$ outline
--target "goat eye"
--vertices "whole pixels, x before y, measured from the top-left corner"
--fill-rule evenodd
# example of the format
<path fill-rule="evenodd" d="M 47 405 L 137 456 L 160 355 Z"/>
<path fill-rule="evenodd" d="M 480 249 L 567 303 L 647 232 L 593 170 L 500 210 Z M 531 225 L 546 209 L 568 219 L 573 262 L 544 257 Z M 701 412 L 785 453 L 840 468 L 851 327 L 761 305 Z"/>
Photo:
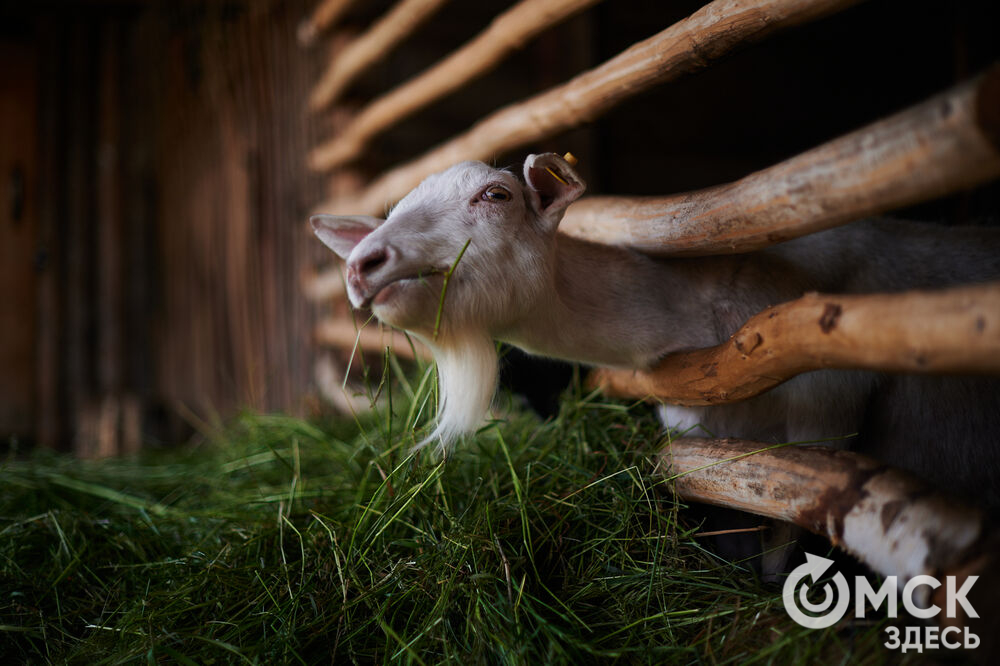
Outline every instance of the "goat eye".
<path fill-rule="evenodd" d="M 512 196 L 509 190 L 501 186 L 491 186 L 484 191 L 482 195 L 482 199 L 487 201 L 502 202 L 511 200 Z"/>

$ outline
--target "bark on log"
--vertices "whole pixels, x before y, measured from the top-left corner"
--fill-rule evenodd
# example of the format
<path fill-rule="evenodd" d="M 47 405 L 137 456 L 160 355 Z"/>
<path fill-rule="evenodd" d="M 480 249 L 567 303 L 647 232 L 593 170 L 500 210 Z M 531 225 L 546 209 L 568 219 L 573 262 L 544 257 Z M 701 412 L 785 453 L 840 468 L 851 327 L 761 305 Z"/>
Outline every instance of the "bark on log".
<path fill-rule="evenodd" d="M 864 217 L 958 191 L 1000 177 L 1000 64 L 979 77 L 916 106 L 737 181 L 697 192 L 664 197 L 593 197 L 576 202 L 568 210 L 559 228 L 568 234 L 608 244 L 625 245 L 653 255 L 699 255 L 743 253 Z"/>
<path fill-rule="evenodd" d="M 386 173 L 356 197 L 327 201 L 318 210 L 330 213 L 379 214 L 387 202 L 397 200 L 427 176 L 463 160 L 485 158 L 592 120 L 617 104 L 651 87 L 705 67 L 736 47 L 757 41 L 776 31 L 806 22 L 855 4 L 860 0 L 767 0 L 761 3 L 742 0 L 715 0 L 690 16 L 648 39 L 638 43 L 596 68 L 579 75 L 565 84 L 492 114 L 465 132 L 414 161 Z M 325 168 L 331 163 L 325 149 L 318 149 L 310 161 L 314 167 Z"/>
<path fill-rule="evenodd" d="M 825 368 L 857 368 L 901 372 L 972 374 L 1000 374 L 1000 282 L 942 290 L 870 295 L 825 295 L 813 293 L 768 309 L 754 316 L 726 342 L 715 347 L 669 355 L 650 371 L 596 370 L 590 381 L 611 395 L 638 398 L 653 398 L 680 405 L 704 405 L 735 402 L 761 393 L 802 372 Z"/>
<path fill-rule="evenodd" d="M 443 6 L 449 0 L 402 0 L 372 27 L 333 58 L 328 68 L 310 95 L 310 109 L 319 110 L 332 103 L 357 75 L 369 68 Z"/>
<path fill-rule="evenodd" d="M 300 44 L 304 46 L 312 45 L 323 31 L 327 30 L 333 26 L 355 0 L 322 0 L 310 16 L 299 24 L 297 35 Z"/>
<path fill-rule="evenodd" d="M 415 358 L 414 350 L 418 358 L 429 361 L 433 359 L 430 352 L 416 340 L 412 339 L 412 348 L 408 337 L 393 329 L 385 328 L 374 324 L 357 329 L 351 320 L 329 318 L 318 323 L 315 330 L 316 339 L 321 344 L 339 348 L 349 351 L 356 347 L 360 350 L 381 355 L 387 347 L 400 358 L 411 360 Z"/>
<path fill-rule="evenodd" d="M 819 446 L 773 446 L 744 440 L 683 438 L 672 442 L 659 454 L 661 467 L 682 499 L 736 509 L 792 523 L 830 539 L 833 544 L 854 555 L 880 574 L 901 576 L 900 584 L 917 575 L 973 574 L 986 564 L 980 560 L 985 549 L 995 547 L 995 536 L 984 513 L 936 490 L 913 476 L 856 453 Z"/>
<path fill-rule="evenodd" d="M 512 8 L 496 17 L 487 29 L 429 70 L 377 99 L 360 112 L 352 125 L 330 142 L 317 148 L 310 156 L 310 165 L 317 170 L 331 169 L 359 156 L 372 137 L 460 87 L 474 78 L 491 70 L 506 57 L 544 30 L 559 23 L 575 13 L 594 4 L 600 0 L 522 0 Z M 313 108 L 319 108 L 314 97 Z"/>

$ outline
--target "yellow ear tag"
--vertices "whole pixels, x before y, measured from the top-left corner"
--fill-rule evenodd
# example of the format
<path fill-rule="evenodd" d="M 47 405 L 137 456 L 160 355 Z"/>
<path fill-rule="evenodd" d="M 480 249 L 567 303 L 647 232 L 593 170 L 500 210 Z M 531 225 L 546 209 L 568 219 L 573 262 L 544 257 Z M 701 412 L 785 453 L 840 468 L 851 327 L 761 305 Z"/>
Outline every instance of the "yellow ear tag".
<path fill-rule="evenodd" d="M 575 166 L 578 162 L 577 158 L 570 152 L 568 152 L 563 155 L 563 159 L 571 166 Z M 566 181 L 558 174 L 550 168 L 546 166 L 546 171 L 564 185 L 568 185 L 568 182 Z"/>
<path fill-rule="evenodd" d="M 560 182 L 564 184 L 564 185 L 568 185 L 568 183 L 554 171 L 551 168 L 547 167 L 544 169 Z"/>

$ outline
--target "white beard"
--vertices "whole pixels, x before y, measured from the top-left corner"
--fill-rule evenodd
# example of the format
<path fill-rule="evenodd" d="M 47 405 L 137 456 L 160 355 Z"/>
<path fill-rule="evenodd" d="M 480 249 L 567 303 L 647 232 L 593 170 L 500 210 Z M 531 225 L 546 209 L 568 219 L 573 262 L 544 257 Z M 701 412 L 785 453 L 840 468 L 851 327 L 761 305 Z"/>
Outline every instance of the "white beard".
<path fill-rule="evenodd" d="M 490 336 L 484 332 L 480 335 L 466 335 L 448 340 L 424 341 L 431 349 L 437 365 L 438 383 L 438 410 L 435 429 L 428 437 L 417 444 L 415 449 L 419 449 L 437 440 L 438 453 L 446 453 L 462 435 L 476 430 L 483 422 L 489 410 L 496 390 L 498 373 L 498 361 L 495 344 Z"/>

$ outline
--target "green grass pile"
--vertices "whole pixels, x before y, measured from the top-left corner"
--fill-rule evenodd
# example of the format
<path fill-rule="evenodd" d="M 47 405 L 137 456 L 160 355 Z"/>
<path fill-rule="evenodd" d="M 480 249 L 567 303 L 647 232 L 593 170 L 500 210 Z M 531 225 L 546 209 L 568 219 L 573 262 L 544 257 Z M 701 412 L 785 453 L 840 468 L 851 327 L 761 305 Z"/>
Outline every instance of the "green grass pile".
<path fill-rule="evenodd" d="M 868 626 L 812 631 L 798 627 L 784 613 L 778 587 L 761 585 L 747 570 L 706 553 L 652 461 L 660 434 L 648 409 L 621 407 L 571 392 L 558 418 L 543 423 L 516 408 L 442 460 L 427 452 L 413 456 L 414 428 L 425 420 L 427 374 L 418 389 L 403 381 L 382 391 L 382 408 L 354 421 L 318 423 L 278 416 L 249 415 L 195 444 L 130 460 L 87 462 L 41 453 L 8 459 L 0 468 L 0 663 L 512 663 L 858 663 L 885 659 L 881 627 Z"/>

